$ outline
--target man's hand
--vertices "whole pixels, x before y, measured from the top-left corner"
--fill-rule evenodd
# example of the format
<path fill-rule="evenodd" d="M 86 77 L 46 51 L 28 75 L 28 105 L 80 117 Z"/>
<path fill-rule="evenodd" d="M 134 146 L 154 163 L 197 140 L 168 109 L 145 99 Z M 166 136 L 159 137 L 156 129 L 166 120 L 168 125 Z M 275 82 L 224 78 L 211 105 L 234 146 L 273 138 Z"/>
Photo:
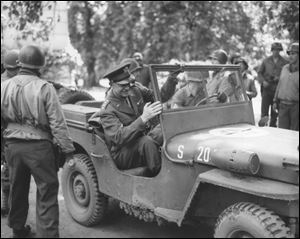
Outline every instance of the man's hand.
<path fill-rule="evenodd" d="M 264 80 L 263 83 L 263 87 L 266 88 L 270 85 L 270 83 Z"/>
<path fill-rule="evenodd" d="M 279 109 L 278 104 L 277 102 L 273 102 L 273 103 L 272 107 L 275 112 L 278 113 L 278 107 Z"/>
<path fill-rule="evenodd" d="M 162 106 L 161 102 L 157 101 L 151 104 L 150 102 L 146 103 L 143 110 L 143 115 L 142 113 L 141 118 L 145 124 L 147 122 L 151 119 L 158 115 L 162 112 Z"/>
<path fill-rule="evenodd" d="M 227 96 L 224 92 L 220 93 L 219 91 L 217 98 L 220 103 L 225 103 L 227 100 Z"/>
<path fill-rule="evenodd" d="M 74 166 L 75 162 L 74 161 L 74 153 L 68 153 L 66 154 L 65 155 L 65 163 L 67 163 L 70 167 Z"/>

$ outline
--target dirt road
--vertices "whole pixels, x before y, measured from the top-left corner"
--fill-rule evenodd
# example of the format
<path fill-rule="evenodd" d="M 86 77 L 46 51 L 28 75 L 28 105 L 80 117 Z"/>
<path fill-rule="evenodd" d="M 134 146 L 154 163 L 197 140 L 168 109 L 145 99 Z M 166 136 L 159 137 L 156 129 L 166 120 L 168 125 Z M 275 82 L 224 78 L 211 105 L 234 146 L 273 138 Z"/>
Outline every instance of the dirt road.
<path fill-rule="evenodd" d="M 64 238 L 147 238 L 154 237 L 159 238 L 163 237 L 170 238 L 185 238 L 190 237 L 207 238 L 212 237 L 212 231 L 203 226 L 197 228 L 190 226 L 184 226 L 179 228 L 174 224 L 159 226 L 155 223 L 147 223 L 127 215 L 122 211 L 119 208 L 115 201 L 110 201 L 108 213 L 106 220 L 101 224 L 91 228 L 87 228 L 80 225 L 73 220 L 68 213 L 64 204 L 64 199 L 60 188 L 59 196 L 60 216 L 60 236 Z M 30 193 L 30 208 L 28 218 L 28 223 L 35 231 L 35 206 L 36 202 L 35 198 L 36 192 L 35 194 L 36 189 L 34 181 L 32 179 Z M 9 238 L 11 235 L 11 231 L 7 225 L 7 219 L 2 217 L 1 218 L 1 238 Z"/>

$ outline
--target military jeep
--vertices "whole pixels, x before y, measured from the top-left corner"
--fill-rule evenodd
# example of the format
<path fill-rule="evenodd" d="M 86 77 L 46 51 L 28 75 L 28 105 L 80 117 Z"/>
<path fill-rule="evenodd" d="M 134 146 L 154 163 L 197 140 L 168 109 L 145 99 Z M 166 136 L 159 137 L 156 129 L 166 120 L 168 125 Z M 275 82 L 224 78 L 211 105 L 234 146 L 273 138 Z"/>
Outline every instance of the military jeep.
<path fill-rule="evenodd" d="M 291 237 L 298 236 L 299 224 L 299 132 L 281 129 L 255 126 L 252 104 L 247 97 L 238 66 L 230 65 L 208 65 L 196 66 L 180 66 L 182 72 L 197 71 L 208 72 L 209 76 L 205 81 L 205 97 L 193 106 L 172 108 L 172 100 L 164 104 L 164 110 L 159 117 L 165 144 L 160 148 L 162 167 L 158 175 L 150 177 L 145 174 L 145 167 L 122 170 L 117 168 L 106 145 L 101 123 L 94 125 L 88 123 L 89 117 L 100 109 L 86 106 L 63 105 L 64 113 L 76 150 L 73 160 L 65 163 L 62 174 L 62 185 L 66 206 L 72 218 L 79 223 L 86 226 L 93 226 L 105 219 L 108 199 L 112 198 L 119 201 L 120 206 L 125 212 L 148 222 L 156 221 L 160 224 L 166 222 L 171 222 L 181 226 L 186 223 L 209 223 L 214 225 L 214 237 Z M 169 73 L 178 70 L 179 65 L 151 65 L 152 81 L 156 100 L 160 100 L 160 88 Z M 226 82 L 223 87 L 227 93 L 227 98 L 220 103 L 219 94 L 208 94 L 208 88 L 215 76 L 219 74 L 219 81 Z"/>

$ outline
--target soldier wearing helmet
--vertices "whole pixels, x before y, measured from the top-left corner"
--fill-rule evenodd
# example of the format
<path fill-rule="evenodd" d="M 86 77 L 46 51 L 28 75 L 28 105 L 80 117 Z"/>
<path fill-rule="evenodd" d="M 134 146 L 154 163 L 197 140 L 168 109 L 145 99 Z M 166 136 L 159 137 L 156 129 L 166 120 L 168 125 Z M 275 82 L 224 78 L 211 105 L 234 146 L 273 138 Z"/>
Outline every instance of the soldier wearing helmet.
<path fill-rule="evenodd" d="M 221 49 L 217 50 L 215 50 L 209 57 L 209 59 L 211 59 L 213 64 L 226 64 L 228 59 L 228 55 L 227 55 L 226 51 L 225 51 Z"/>
<path fill-rule="evenodd" d="M 212 79 L 209 80 L 207 84 L 207 88 L 208 96 L 211 96 L 217 94 L 221 97 L 219 97 L 219 102 L 226 102 L 231 96 L 234 92 L 234 91 L 229 81 L 229 75 L 221 69 L 219 70 L 214 72 L 213 75 Z M 215 51 L 209 56 L 209 58 L 212 62 L 212 64 L 226 64 L 228 59 L 228 56 L 225 50 L 220 49 Z"/>
<path fill-rule="evenodd" d="M 206 82 L 209 77 L 209 76 L 208 72 L 198 72 L 191 71 L 187 72 L 187 84 L 176 92 L 172 98 L 171 103 L 171 108 L 188 107 L 192 106 L 196 106 L 199 103 L 205 98 L 206 98 L 206 92 L 205 88 Z"/>
<path fill-rule="evenodd" d="M 270 125 L 272 127 L 277 127 L 277 113 L 272 108 L 273 100 L 275 92 L 279 79 L 280 74 L 282 67 L 288 63 L 280 54 L 283 49 L 282 45 L 278 42 L 274 42 L 271 46 L 272 55 L 264 59 L 258 71 L 258 79 L 261 84 L 262 101 L 261 106 L 261 118 L 266 118 L 266 116 L 269 116 L 269 110 L 271 110 Z"/>
<path fill-rule="evenodd" d="M 5 70 L 1 75 L 1 82 L 5 81 L 13 77 L 18 74 L 19 69 L 18 60 L 18 56 L 19 54 L 17 50 L 11 50 L 6 53 L 3 59 L 3 66 Z"/>
<path fill-rule="evenodd" d="M 1 128 L 1 167 L 2 165 L 1 174 L 1 188 L 2 192 L 1 205 L 1 215 L 6 216 L 9 210 L 8 201 L 9 191 L 10 187 L 9 180 L 9 172 L 7 163 L 5 159 L 4 152 L 4 143 L 3 132 L 4 128 L 2 126 Z M 17 61 L 18 61 L 18 51 L 16 50 L 12 50 L 8 52 L 3 56 L 3 63 L 4 71 L 1 75 L 1 83 L 2 83 L 18 74 L 19 68 Z"/>
<path fill-rule="evenodd" d="M 143 55 L 139 52 L 135 52 L 132 58 L 135 59 L 139 66 L 140 67 L 138 71 L 135 73 L 136 77 L 136 81 L 141 83 L 144 86 L 148 88 L 152 88 L 151 84 L 150 67 L 146 64 L 144 64 L 143 59 Z"/>
<path fill-rule="evenodd" d="M 66 160 L 71 159 L 74 149 L 73 142 L 69 137 L 66 124 L 56 92 L 52 85 L 46 81 L 39 78 L 39 71 L 44 66 L 45 60 L 43 52 L 37 46 L 27 46 L 21 49 L 18 57 L 20 68 L 18 75 L 5 82 L 1 83 L 1 126 L 4 126 L 5 150 L 5 155 L 11 176 L 10 197 L 10 209 L 8 217 L 8 224 L 13 230 L 13 237 L 26 237 L 30 232 L 30 227 L 25 226 L 28 210 L 28 198 L 31 174 L 37 185 L 37 202 L 36 206 L 37 216 L 37 237 L 59 237 L 58 223 L 59 225 L 58 204 L 57 198 L 58 192 L 58 179 L 57 175 L 58 167 L 55 159 L 53 147 L 54 138 L 58 144 L 66 155 Z"/>
<path fill-rule="evenodd" d="M 292 43 L 287 51 L 287 53 L 289 56 L 290 63 L 283 67 L 280 76 L 278 86 L 277 86 L 274 98 L 273 105 L 274 110 L 279 110 L 279 114 L 278 118 L 279 124 L 279 128 L 281 128 L 299 131 L 299 43 Z"/>

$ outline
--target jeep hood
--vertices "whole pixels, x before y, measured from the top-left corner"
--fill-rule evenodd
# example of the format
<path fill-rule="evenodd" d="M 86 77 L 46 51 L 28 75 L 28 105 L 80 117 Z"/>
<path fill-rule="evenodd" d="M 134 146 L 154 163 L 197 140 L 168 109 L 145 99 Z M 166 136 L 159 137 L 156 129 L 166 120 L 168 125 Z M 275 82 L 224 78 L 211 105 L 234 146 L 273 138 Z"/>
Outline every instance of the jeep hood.
<path fill-rule="evenodd" d="M 218 128 L 201 130 L 193 132 L 180 134 L 173 137 L 166 143 L 166 152 L 169 157 L 176 160 L 192 160 L 196 162 L 214 166 L 223 165 L 228 165 L 234 154 L 236 155 L 238 162 L 242 167 L 250 161 L 246 158 L 256 154 L 259 159 L 259 168 L 256 174 L 262 177 L 298 184 L 299 184 L 299 153 L 298 149 L 299 145 L 299 132 L 288 130 L 269 127 L 258 127 L 247 124 L 239 124 L 237 125 L 229 125 Z"/>

